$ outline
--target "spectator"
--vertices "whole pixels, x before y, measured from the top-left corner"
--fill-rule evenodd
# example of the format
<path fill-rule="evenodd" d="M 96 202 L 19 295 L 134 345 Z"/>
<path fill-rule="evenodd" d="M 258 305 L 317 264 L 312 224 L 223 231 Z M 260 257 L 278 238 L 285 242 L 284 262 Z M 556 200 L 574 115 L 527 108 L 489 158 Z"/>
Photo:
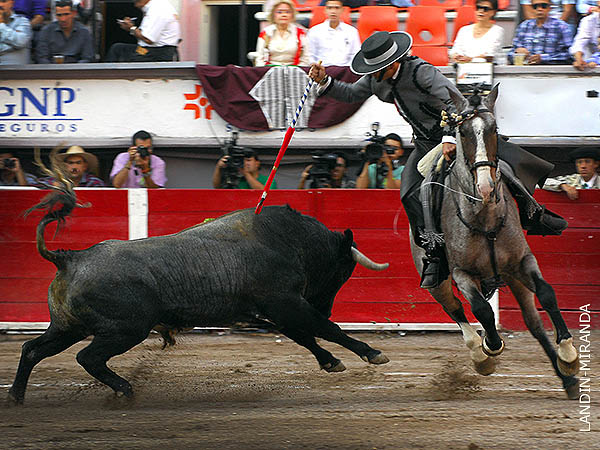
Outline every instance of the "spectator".
<path fill-rule="evenodd" d="M 570 51 L 574 59 L 573 66 L 579 70 L 583 70 L 587 67 L 592 68 L 600 64 L 600 1 L 598 1 L 598 11 L 583 18 L 580 22 L 578 30 L 572 45 Z"/>
<path fill-rule="evenodd" d="M 535 10 L 536 18 L 523 21 L 518 27 L 513 42 L 513 46 L 508 55 L 509 61 L 514 62 L 514 54 L 523 54 L 528 64 L 570 64 L 569 48 L 572 43 L 572 35 L 568 24 L 559 19 L 549 17 L 549 11 L 550 5 L 549 0 L 532 0 L 531 6 Z"/>
<path fill-rule="evenodd" d="M 554 178 L 548 178 L 544 184 L 543 189 L 553 191 L 565 191 L 569 199 L 574 200 L 578 199 L 578 189 L 600 189 L 600 178 L 597 172 L 600 165 L 600 149 L 596 148 L 588 148 L 582 147 L 570 152 L 570 157 L 575 163 L 577 174 L 561 176 Z"/>
<path fill-rule="evenodd" d="M 225 172 L 228 166 L 227 161 L 233 157 L 226 155 L 219 159 L 215 168 L 213 175 L 213 188 L 220 188 L 251 189 L 263 189 L 265 184 L 268 180 L 268 176 L 259 173 L 260 167 L 260 161 L 257 153 L 253 150 L 247 148 L 243 160 L 243 166 L 234 171 L 230 169 L 231 173 L 229 177 Z M 270 189 L 277 189 L 277 184 L 273 181 Z"/>
<path fill-rule="evenodd" d="M 23 171 L 19 159 L 12 154 L 7 152 L 0 153 L 0 186 L 28 186 L 30 185 L 35 186 L 37 183 L 37 179 L 32 175 Z"/>
<path fill-rule="evenodd" d="M 308 65 L 309 61 L 308 40 L 306 34 L 305 29 L 295 23 L 295 6 L 291 0 L 281 0 L 274 4 L 267 18 L 271 24 L 261 31 L 257 40 L 256 51 L 256 56 L 253 64 L 258 67 L 269 65 Z"/>
<path fill-rule="evenodd" d="M 340 20 L 344 4 L 343 0 L 327 0 L 325 7 L 325 11 L 327 18 L 324 22 L 316 25 L 309 30 L 308 35 L 310 54 L 310 61 L 315 62 L 322 61 L 324 66 L 336 65 L 337 66 L 349 66 L 354 56 L 360 49 L 360 38 L 357 29 L 352 26 L 347 24 Z"/>
<path fill-rule="evenodd" d="M 47 0 L 15 0 L 14 8 L 15 13 L 22 15 L 29 19 L 32 30 L 36 30 L 41 29 L 45 18 L 46 10 Z"/>
<path fill-rule="evenodd" d="M 11 64 L 22 65 L 30 63 L 30 49 L 32 34 L 30 23 L 28 19 L 24 16 L 14 13 L 13 8 L 14 0 L 0 0 L 0 64 L 5 65 Z"/>
<path fill-rule="evenodd" d="M 133 145 L 125 152 L 120 153 L 114 160 L 112 169 L 110 175 L 114 188 L 136 188 L 140 187 L 151 188 L 160 188 L 164 187 L 167 181 L 166 173 L 166 164 L 160 157 L 153 155 L 153 144 L 151 135 L 147 132 L 142 130 L 134 134 L 132 140 Z"/>
<path fill-rule="evenodd" d="M 596 0 L 577 0 L 576 8 L 576 12 L 583 16 L 596 12 L 600 12 L 600 6 L 598 6 Z"/>
<path fill-rule="evenodd" d="M 355 182 L 351 181 L 347 178 L 347 174 L 348 160 L 345 154 L 341 152 L 336 152 L 328 155 L 322 155 L 326 158 L 331 158 L 335 157 L 335 165 L 328 173 L 325 177 L 324 181 L 319 182 L 320 186 L 314 186 L 314 179 L 309 188 L 355 188 Z M 309 164 L 304 170 L 302 174 L 298 189 L 305 189 L 306 180 L 310 178 L 314 178 L 314 172 L 311 174 L 311 170 L 316 164 Z"/>
<path fill-rule="evenodd" d="M 66 170 L 66 174 L 73 183 L 75 187 L 105 187 L 104 182 L 96 176 L 98 172 L 98 161 L 96 156 L 87 152 L 80 146 L 71 146 L 66 152 L 57 155 L 57 159 L 63 162 Z M 43 180 L 49 184 L 54 182 L 54 179 Z"/>
<path fill-rule="evenodd" d="M 575 6 L 578 0 L 546 0 L 549 4 L 549 17 L 561 20 L 569 24 L 571 31 L 572 36 L 576 28 L 576 11 Z M 523 10 L 523 15 L 525 19 L 535 19 L 537 18 L 535 9 L 532 6 L 532 0 L 520 0 Z"/>
<path fill-rule="evenodd" d="M 55 3 L 56 9 L 56 16 L 57 20 L 45 26 L 40 33 L 39 39 L 36 45 L 36 56 L 37 62 L 41 64 L 60 63 L 86 63 L 93 62 L 94 58 L 94 52 L 92 38 L 88 29 L 75 19 L 77 12 L 73 5 L 72 0 L 60 0 Z"/>
<path fill-rule="evenodd" d="M 504 29 L 494 23 L 494 17 L 498 9 L 498 4 L 497 0 L 478 0 L 476 6 L 476 24 L 463 26 L 458 32 L 453 46 L 450 52 L 450 59 L 454 62 L 469 62 L 474 58 L 484 58 L 489 62 L 497 61 L 501 54 L 504 35 Z"/>
<path fill-rule="evenodd" d="M 400 189 L 401 183 L 401 175 L 405 167 L 401 162 L 404 155 L 404 150 L 401 139 L 396 133 L 390 133 L 384 139 L 384 146 L 381 157 L 378 162 L 373 163 L 367 160 L 364 164 L 362 170 L 357 179 L 356 183 L 356 187 L 360 189 L 372 188 L 391 189 Z"/>
<path fill-rule="evenodd" d="M 115 43 L 110 47 L 107 57 L 107 62 L 144 62 L 173 61 L 177 59 L 177 46 L 180 40 L 180 26 L 177 13 L 175 9 L 168 0 L 133 0 L 134 6 L 142 10 L 144 15 L 140 26 L 136 27 L 131 18 L 126 17 L 119 22 L 121 28 L 128 32 L 138 40 L 137 44 Z"/>

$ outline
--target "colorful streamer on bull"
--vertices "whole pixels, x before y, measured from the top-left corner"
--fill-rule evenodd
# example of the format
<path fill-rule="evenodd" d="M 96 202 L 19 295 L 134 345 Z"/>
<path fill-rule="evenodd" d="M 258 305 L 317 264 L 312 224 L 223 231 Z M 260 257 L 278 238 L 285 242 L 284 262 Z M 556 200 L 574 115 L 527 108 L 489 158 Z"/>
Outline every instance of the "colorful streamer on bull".
<path fill-rule="evenodd" d="M 287 130 L 280 149 L 278 153 L 272 169 L 266 183 L 260 199 L 255 209 L 255 214 L 260 214 L 264 202 L 270 189 L 272 182 L 279 167 L 279 165 L 286 151 L 293 134 L 295 130 L 296 124 L 302 109 L 312 87 L 314 80 L 310 78 L 296 111 L 295 116 Z"/>

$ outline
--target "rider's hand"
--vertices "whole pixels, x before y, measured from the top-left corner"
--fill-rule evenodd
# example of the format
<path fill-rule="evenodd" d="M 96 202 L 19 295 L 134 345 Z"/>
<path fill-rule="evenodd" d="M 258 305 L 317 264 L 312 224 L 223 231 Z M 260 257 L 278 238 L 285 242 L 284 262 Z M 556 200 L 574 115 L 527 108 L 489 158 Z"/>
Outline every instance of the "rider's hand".
<path fill-rule="evenodd" d="M 565 191 L 567 195 L 570 200 L 576 200 L 578 197 L 578 192 L 576 188 L 572 186 L 565 184 L 563 184 L 559 187 L 564 191 Z"/>
<path fill-rule="evenodd" d="M 456 149 L 456 144 L 448 142 L 442 144 L 442 149 L 444 158 L 448 161 L 450 161 L 455 157 Z"/>
<path fill-rule="evenodd" d="M 326 77 L 326 73 L 325 68 L 321 65 L 320 61 L 319 63 L 315 63 L 311 64 L 311 67 L 309 71 L 309 77 L 318 83 L 322 83 L 320 82 Z"/>

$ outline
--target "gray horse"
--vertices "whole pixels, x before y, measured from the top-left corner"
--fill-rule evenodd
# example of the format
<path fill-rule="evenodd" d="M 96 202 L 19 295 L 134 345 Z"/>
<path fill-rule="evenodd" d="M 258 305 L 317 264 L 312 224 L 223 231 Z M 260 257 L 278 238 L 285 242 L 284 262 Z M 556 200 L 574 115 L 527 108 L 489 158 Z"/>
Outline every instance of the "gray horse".
<path fill-rule="evenodd" d="M 457 126 L 457 146 L 456 157 L 446 178 L 441 210 L 441 229 L 445 239 L 450 275 L 440 286 L 429 290 L 434 298 L 460 327 L 475 368 L 483 376 L 494 372 L 497 357 L 504 351 L 504 342 L 496 330 L 493 310 L 487 301 L 497 286 L 506 283 L 519 303 L 525 323 L 533 336 L 537 339 L 548 356 L 569 398 L 578 398 L 580 384 L 575 376 L 579 369 L 579 356 L 572 343 L 572 338 L 558 308 L 554 290 L 544 279 L 523 234 L 516 205 L 507 187 L 500 176 L 503 162 L 497 160 L 497 127 L 493 112 L 498 90 L 497 84 L 483 101 L 476 95 L 468 99 L 450 91 L 451 98 L 460 114 L 452 118 Z M 483 337 L 479 335 L 467 321 L 461 302 L 453 293 L 452 279 L 470 304 L 473 313 L 484 329 Z M 558 352 L 554 348 L 545 331 L 534 301 L 534 293 L 552 321 L 556 333 Z M 415 244 L 410 232 L 412 256 L 420 274 L 425 251 Z"/>

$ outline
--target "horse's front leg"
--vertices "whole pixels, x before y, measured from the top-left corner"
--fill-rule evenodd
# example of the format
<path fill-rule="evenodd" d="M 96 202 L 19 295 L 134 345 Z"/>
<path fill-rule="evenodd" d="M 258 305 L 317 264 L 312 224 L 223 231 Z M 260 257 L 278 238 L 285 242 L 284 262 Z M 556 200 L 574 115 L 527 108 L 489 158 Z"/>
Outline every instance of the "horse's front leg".
<path fill-rule="evenodd" d="M 437 288 L 428 289 L 437 302 L 441 304 L 444 310 L 460 327 L 464 341 L 470 352 L 470 357 L 477 372 L 482 375 L 491 375 L 495 370 L 496 361 L 483 351 L 482 340 L 478 333 L 469 323 L 464 311 L 462 303 L 454 294 L 450 277 Z"/>
<path fill-rule="evenodd" d="M 541 305 L 549 316 L 554 327 L 558 346 L 558 368 L 563 375 L 568 376 L 577 374 L 579 370 L 579 356 L 575 348 L 572 343 L 573 339 L 559 310 L 554 290 L 551 285 L 544 280 L 536 260 L 532 254 L 527 254 L 521 262 L 520 281 L 537 296 Z"/>
<path fill-rule="evenodd" d="M 453 277 L 456 282 L 459 289 L 471 304 L 471 308 L 474 315 L 484 328 L 485 333 L 482 340 L 483 351 L 490 356 L 497 356 L 501 354 L 504 349 L 504 343 L 497 331 L 495 325 L 495 318 L 493 310 L 482 294 L 478 285 L 474 278 L 470 274 L 456 267 L 453 271 Z"/>

